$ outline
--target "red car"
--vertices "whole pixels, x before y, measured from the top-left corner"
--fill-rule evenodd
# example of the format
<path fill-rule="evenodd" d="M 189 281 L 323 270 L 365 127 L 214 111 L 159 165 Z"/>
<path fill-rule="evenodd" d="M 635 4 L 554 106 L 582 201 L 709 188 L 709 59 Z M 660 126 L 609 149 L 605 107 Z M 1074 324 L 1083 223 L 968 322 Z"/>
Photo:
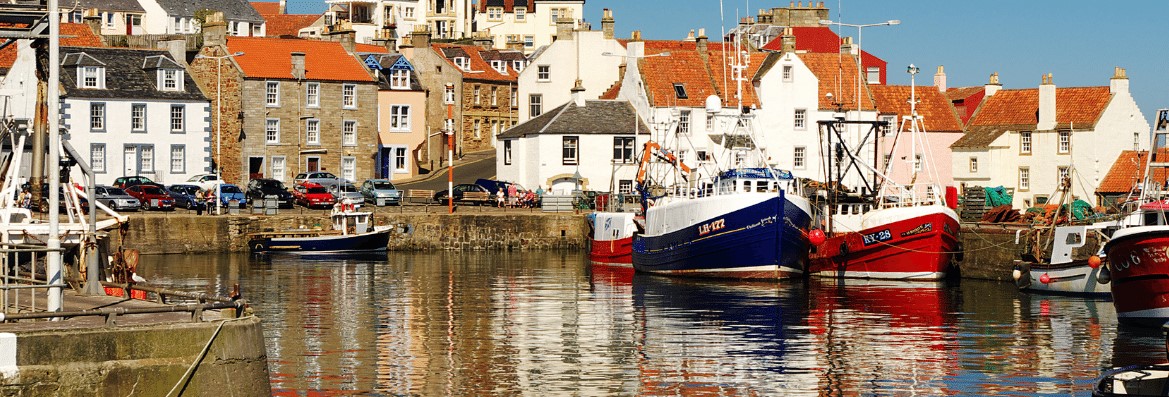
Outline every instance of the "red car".
<path fill-rule="evenodd" d="M 140 201 L 143 210 L 155 209 L 169 211 L 174 209 L 175 200 L 162 187 L 151 184 L 142 184 L 138 185 L 132 185 L 123 189 L 126 193 Z"/>
<path fill-rule="evenodd" d="M 325 208 L 331 207 L 335 202 L 334 196 L 323 186 L 316 183 L 306 182 L 295 186 L 293 190 L 293 197 L 295 202 L 300 205 L 310 208 L 318 207 Z"/>

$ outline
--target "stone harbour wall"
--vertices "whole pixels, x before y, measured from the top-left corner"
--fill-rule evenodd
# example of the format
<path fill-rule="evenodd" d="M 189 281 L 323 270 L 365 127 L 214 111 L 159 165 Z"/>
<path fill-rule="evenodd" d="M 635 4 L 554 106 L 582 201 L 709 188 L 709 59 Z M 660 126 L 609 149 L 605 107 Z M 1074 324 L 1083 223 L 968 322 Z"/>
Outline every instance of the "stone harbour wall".
<path fill-rule="evenodd" d="M 987 224 L 963 224 L 959 237 L 964 252 L 962 260 L 959 264 L 959 273 L 962 278 L 981 279 L 1013 282 L 1011 275 L 1015 260 L 1019 259 L 1021 248 L 1015 244 L 1016 231 L 1025 229 L 1021 226 L 1015 225 Z"/>

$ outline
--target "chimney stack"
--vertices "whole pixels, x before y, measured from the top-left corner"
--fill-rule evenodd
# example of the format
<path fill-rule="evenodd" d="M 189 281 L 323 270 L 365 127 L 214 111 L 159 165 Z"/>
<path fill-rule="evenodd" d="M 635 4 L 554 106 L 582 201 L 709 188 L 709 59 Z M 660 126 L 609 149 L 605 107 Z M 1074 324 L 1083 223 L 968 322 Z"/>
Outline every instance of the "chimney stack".
<path fill-rule="evenodd" d="M 299 80 L 303 80 L 306 76 L 305 61 L 305 53 L 301 52 L 291 52 L 291 69 L 292 77 Z"/>
<path fill-rule="evenodd" d="M 1042 76 L 1042 81 L 1039 87 L 1038 122 L 1036 128 L 1038 130 L 1051 130 L 1055 129 L 1057 124 L 1056 115 L 1057 104 L 1056 103 L 1056 87 L 1054 83 L 1052 74 L 1049 73 Z"/>
<path fill-rule="evenodd" d="M 286 14 L 286 0 L 279 0 L 278 10 L 278 14 L 282 14 L 280 15 Z"/>
<path fill-rule="evenodd" d="M 207 16 L 201 28 L 203 39 L 203 47 L 223 46 L 226 44 L 227 27 L 222 12 L 213 12 Z"/>
<path fill-rule="evenodd" d="M 696 47 L 700 55 L 704 57 L 708 54 L 708 38 L 705 33 L 705 29 L 701 27 L 698 31 L 698 36 L 695 38 L 696 42 Z"/>
<path fill-rule="evenodd" d="M 83 21 L 95 35 L 101 36 L 102 20 L 101 15 L 96 7 L 84 10 L 83 15 Z"/>
<path fill-rule="evenodd" d="M 1125 68 L 1115 67 L 1114 71 L 1114 75 L 1110 80 L 1110 93 L 1114 94 L 1123 93 L 1128 93 L 1129 89 L 1129 81 L 1126 74 Z"/>
<path fill-rule="evenodd" d="M 413 47 L 417 49 L 425 49 L 430 47 L 431 33 L 427 25 L 416 25 L 414 32 L 410 36 L 410 42 Z"/>
<path fill-rule="evenodd" d="M 796 38 L 793 31 L 790 27 L 785 27 L 782 33 L 782 37 L 781 42 L 783 52 L 795 52 Z"/>
<path fill-rule="evenodd" d="M 356 34 L 352 26 L 352 23 L 348 21 L 342 21 L 334 25 L 335 29 L 324 33 L 328 41 L 332 41 L 340 43 L 347 53 L 356 53 Z"/>
<path fill-rule="evenodd" d="M 856 47 L 853 43 L 853 37 L 843 37 L 841 41 L 840 53 L 845 54 L 850 54 L 855 55 L 856 51 Z"/>
<path fill-rule="evenodd" d="M 997 72 L 995 72 L 990 75 L 988 82 L 984 87 L 985 96 L 992 96 L 1003 88 L 999 81 L 999 76 Z"/>
<path fill-rule="evenodd" d="M 947 79 L 944 70 L 944 66 L 939 65 L 936 73 L 934 76 L 934 84 L 938 91 L 944 93 L 947 89 Z"/>
<path fill-rule="evenodd" d="M 615 19 L 614 21 L 612 10 L 608 8 L 604 8 L 601 23 L 603 34 L 603 39 L 610 39 L 610 40 L 615 38 Z"/>
<path fill-rule="evenodd" d="M 688 36 L 683 40 L 687 42 L 692 42 L 696 41 L 695 34 L 695 30 L 691 29 L 688 34 Z"/>
<path fill-rule="evenodd" d="M 642 41 L 641 35 L 641 31 L 639 30 L 633 30 L 631 34 L 631 39 L 630 41 L 638 42 Z"/>
<path fill-rule="evenodd" d="M 474 32 L 472 40 L 473 44 L 485 50 L 489 50 L 493 48 L 494 44 L 494 39 L 490 33 L 483 31 L 478 32 Z"/>
<path fill-rule="evenodd" d="M 571 40 L 573 33 L 573 19 L 566 16 L 562 16 L 556 20 L 556 40 Z"/>
<path fill-rule="evenodd" d="M 586 107 L 585 99 L 583 95 L 585 88 L 583 88 L 582 81 L 579 79 L 577 79 L 574 86 L 571 90 L 571 97 L 573 101 L 577 107 Z"/>

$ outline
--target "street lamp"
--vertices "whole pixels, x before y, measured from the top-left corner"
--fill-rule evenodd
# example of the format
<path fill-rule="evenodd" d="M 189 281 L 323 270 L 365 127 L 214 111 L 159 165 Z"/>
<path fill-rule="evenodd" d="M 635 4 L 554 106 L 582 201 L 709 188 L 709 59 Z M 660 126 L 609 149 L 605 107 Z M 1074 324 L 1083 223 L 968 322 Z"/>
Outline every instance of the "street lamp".
<path fill-rule="evenodd" d="M 892 26 L 900 24 L 900 20 L 889 20 L 881 23 L 865 24 L 850 24 L 836 21 L 826 20 L 819 20 L 820 25 L 835 25 L 843 27 L 854 27 L 858 29 L 857 44 L 857 65 L 858 75 L 856 95 L 855 99 L 857 106 L 858 115 L 857 116 L 859 121 L 859 114 L 861 109 L 860 94 L 861 82 L 864 76 L 861 59 L 862 55 L 862 40 L 863 28 L 867 27 L 884 26 Z"/>
<path fill-rule="evenodd" d="M 216 175 L 216 199 L 215 197 L 217 215 L 222 215 L 222 210 L 220 204 L 222 200 L 221 195 L 222 176 L 221 147 L 222 113 L 222 97 L 221 92 L 222 88 L 221 73 L 222 60 L 225 59 L 244 55 L 243 51 L 220 56 L 211 56 L 202 54 L 198 54 L 195 58 L 202 58 L 215 59 L 217 63 L 217 88 L 216 95 L 217 103 L 216 122 L 217 126 L 216 131 L 216 165 L 215 169 Z"/>

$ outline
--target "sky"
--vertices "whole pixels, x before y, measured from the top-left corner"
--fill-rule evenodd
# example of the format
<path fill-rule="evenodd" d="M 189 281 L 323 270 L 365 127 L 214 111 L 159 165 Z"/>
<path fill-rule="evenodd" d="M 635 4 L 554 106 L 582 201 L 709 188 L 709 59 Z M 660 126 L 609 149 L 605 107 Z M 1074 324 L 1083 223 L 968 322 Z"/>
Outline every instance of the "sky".
<path fill-rule="evenodd" d="M 1164 41 L 1169 35 L 1169 1 L 1032 0 L 991 2 L 946 0 L 825 0 L 832 20 L 852 24 L 868 24 L 900 19 L 900 25 L 863 28 L 861 47 L 888 62 L 887 84 L 909 85 L 909 76 L 903 71 L 911 63 L 919 67 L 918 84 L 931 85 L 936 66 L 944 64 L 949 87 L 984 85 L 992 73 L 998 72 L 1004 88 L 1036 88 L 1045 73 L 1052 73 L 1056 87 L 1107 86 L 1115 66 L 1125 68 L 1130 81 L 1130 89 L 1146 119 L 1152 120 L 1158 108 L 1169 108 L 1169 44 Z M 704 28 L 713 42 L 741 16 L 755 16 L 761 8 L 786 7 L 790 0 L 723 0 L 720 19 L 720 0 L 585 0 L 585 18 L 598 30 L 603 7 L 613 10 L 618 38 L 628 38 L 633 30 L 640 30 L 644 39 L 683 39 L 691 29 Z M 321 12 L 324 8 L 322 0 L 289 0 L 289 12 Z M 838 34 L 856 37 L 857 28 L 846 27 Z"/>

